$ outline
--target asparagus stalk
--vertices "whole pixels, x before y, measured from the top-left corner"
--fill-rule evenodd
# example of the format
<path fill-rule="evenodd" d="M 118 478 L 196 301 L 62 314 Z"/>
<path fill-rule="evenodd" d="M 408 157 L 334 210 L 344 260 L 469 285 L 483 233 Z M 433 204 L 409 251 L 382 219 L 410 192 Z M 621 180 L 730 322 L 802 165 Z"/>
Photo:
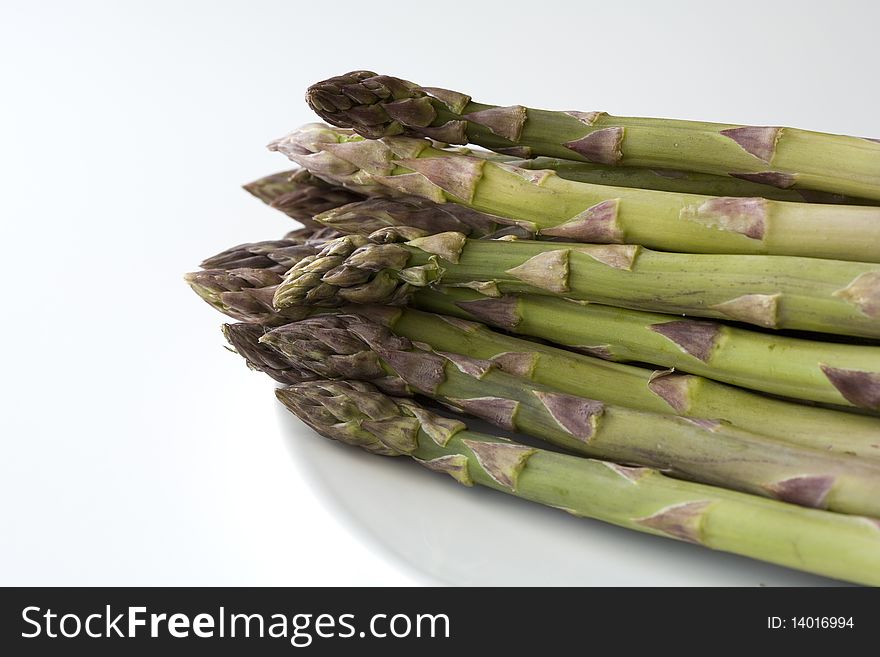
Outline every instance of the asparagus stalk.
<path fill-rule="evenodd" d="M 880 338 L 880 267 L 874 264 L 775 256 L 700 255 L 653 252 L 634 245 L 590 245 L 519 240 L 507 241 L 466 239 L 461 233 L 449 232 L 412 240 L 404 244 L 374 244 L 359 236 L 345 236 L 329 242 L 319 254 L 307 257 L 292 267 L 276 291 L 274 302 L 279 309 L 304 304 L 331 306 L 347 303 L 406 303 L 415 288 L 436 284 L 471 287 L 490 297 L 508 293 L 530 293 L 582 300 L 635 309 L 735 320 L 770 328 L 795 329 Z"/>
<path fill-rule="evenodd" d="M 264 177 L 244 185 L 244 189 L 268 205 L 283 212 L 308 227 L 315 228 L 312 217 L 331 208 L 364 199 L 362 195 L 339 186 L 330 184 L 314 176 L 304 169 L 281 172 Z"/>
<path fill-rule="evenodd" d="M 397 376 L 415 391 L 509 430 L 521 431 L 576 453 L 617 462 L 660 468 L 679 477 L 771 497 L 806 506 L 880 517 L 880 464 L 785 443 L 732 428 L 717 422 L 648 413 L 559 392 L 555 389 L 534 383 L 525 388 L 521 379 L 501 371 L 491 363 L 455 353 L 432 351 L 428 345 L 418 346 L 381 325 L 356 315 L 323 315 L 275 328 L 260 339 L 293 361 L 329 379 L 367 379 Z"/>
<path fill-rule="evenodd" d="M 668 169 L 650 169 L 638 167 L 622 167 L 590 163 L 557 158 L 539 157 L 528 159 L 507 159 L 508 164 L 531 170 L 551 170 L 564 179 L 580 182 L 619 187 L 635 188 L 687 194 L 722 197 L 758 197 L 781 201 L 853 205 L 878 205 L 874 200 L 804 189 L 782 189 L 758 182 L 726 176 Z"/>
<path fill-rule="evenodd" d="M 498 298 L 488 298 L 476 292 L 462 288 L 424 289 L 414 296 L 414 303 L 425 310 L 485 322 L 502 329 L 548 340 L 610 360 L 644 362 L 704 376 L 735 385 L 782 396 L 831 404 L 856 406 L 880 411 L 880 346 L 831 343 L 747 330 L 715 322 L 673 318 L 665 315 L 532 295 L 511 295 Z"/>
<path fill-rule="evenodd" d="M 426 140 L 401 137 L 367 141 L 345 130 L 310 124 L 268 146 L 329 181 L 350 186 L 379 188 L 423 196 L 437 202 L 453 201 L 483 212 L 506 217 L 542 237 L 594 243 L 633 243 L 664 250 L 684 252 L 789 255 L 871 262 L 880 261 L 880 208 L 792 203 L 756 198 L 713 197 L 598 185 L 566 180 L 549 171 L 529 171 L 481 157 L 436 149 Z"/>
<path fill-rule="evenodd" d="M 832 204 L 871 205 L 876 203 L 868 199 L 804 190 L 784 190 L 764 184 L 735 178 L 666 169 L 625 168 L 547 157 L 523 159 L 500 155 L 491 159 L 534 170 L 553 170 L 561 177 L 571 180 L 605 185 L 714 196 L 762 197 L 775 200 Z M 302 169 L 273 174 L 244 185 L 245 189 L 264 202 L 277 209 L 289 212 L 291 217 L 303 221 L 332 207 L 361 200 L 363 196 L 343 187 L 327 183 Z"/>
<path fill-rule="evenodd" d="M 366 71 L 356 71 L 312 85 L 307 92 L 307 102 L 326 122 L 356 130 L 365 137 L 378 138 L 404 133 L 430 137 L 450 143 L 474 143 L 501 152 L 518 152 L 523 157 L 539 155 L 619 166 L 660 167 L 730 176 L 772 185 L 783 189 L 796 188 L 880 199 L 880 145 L 876 140 L 777 127 L 761 127 L 649 118 L 615 117 L 603 112 L 557 112 L 531 109 L 518 105 L 502 107 L 473 102 L 470 96 L 459 92 L 419 86 L 411 82 Z"/>
<path fill-rule="evenodd" d="M 534 170 L 553 170 L 564 179 L 605 185 L 714 196 L 761 197 L 774 200 L 831 204 L 872 205 L 877 203 L 870 200 L 809 190 L 781 189 L 764 184 L 730 177 L 666 169 L 625 168 L 563 159 L 543 157 L 524 159 L 500 155 L 491 159 Z M 301 169 L 273 174 L 244 185 L 245 189 L 261 200 L 301 221 L 335 206 L 362 200 L 363 196 L 343 187 L 329 184 Z"/>
<path fill-rule="evenodd" d="M 361 382 L 321 381 L 278 389 L 275 394 L 288 409 L 323 436 L 379 454 L 409 456 L 428 469 L 447 474 L 465 486 L 480 485 L 563 510 L 576 516 L 592 518 L 638 531 L 692 543 L 830 577 L 872 585 L 880 585 L 880 527 L 874 520 L 825 512 L 670 478 L 653 469 L 624 467 L 609 462 L 564 455 L 469 431 L 464 423 L 433 414 L 409 400 L 394 399 Z"/>

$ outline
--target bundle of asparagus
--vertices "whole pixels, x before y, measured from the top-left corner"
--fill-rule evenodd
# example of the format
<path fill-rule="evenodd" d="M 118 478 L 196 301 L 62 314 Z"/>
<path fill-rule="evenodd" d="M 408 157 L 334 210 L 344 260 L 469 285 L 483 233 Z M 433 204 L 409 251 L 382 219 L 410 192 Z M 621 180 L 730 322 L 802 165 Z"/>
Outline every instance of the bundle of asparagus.
<path fill-rule="evenodd" d="M 281 239 L 238 245 L 207 259 L 185 279 L 201 298 L 239 323 L 223 325 L 224 336 L 249 367 L 287 386 L 277 390 L 278 400 L 320 434 L 385 456 L 405 455 L 466 485 L 480 484 L 583 516 L 854 582 L 880 584 L 880 226 L 880 148 L 870 140 L 779 128 L 762 128 L 481 105 L 462 94 L 361 71 L 316 84 L 307 93 L 308 104 L 336 127 L 312 123 L 269 145 L 303 168 L 257 179 L 244 189 L 306 226 Z M 463 414 L 545 442 L 549 449 L 469 432 Z M 413 398 L 424 397 L 451 409 L 447 417 L 424 409 Z"/>

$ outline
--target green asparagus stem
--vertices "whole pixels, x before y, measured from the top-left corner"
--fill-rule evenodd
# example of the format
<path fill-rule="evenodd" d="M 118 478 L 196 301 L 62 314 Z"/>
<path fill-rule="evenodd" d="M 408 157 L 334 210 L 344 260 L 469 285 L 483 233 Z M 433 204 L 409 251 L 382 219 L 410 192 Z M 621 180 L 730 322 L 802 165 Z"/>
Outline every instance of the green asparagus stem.
<path fill-rule="evenodd" d="M 500 152 L 517 153 L 522 157 L 541 155 L 618 166 L 660 167 L 730 176 L 768 184 L 784 189 L 795 188 L 880 199 L 880 145 L 876 140 L 820 133 L 790 128 L 745 126 L 650 118 L 613 117 L 603 112 L 554 112 L 515 106 L 501 107 L 473 102 L 470 96 L 458 92 L 419 86 L 411 82 L 366 71 L 357 71 L 312 85 L 307 92 L 307 101 L 321 118 L 333 124 L 354 129 L 366 137 L 377 138 L 407 133 L 439 139 L 448 143 L 474 143 Z"/>
<path fill-rule="evenodd" d="M 417 306 L 430 311 L 485 322 L 506 330 L 548 340 L 610 360 L 647 362 L 680 371 L 701 375 L 731 384 L 782 396 L 831 404 L 857 406 L 880 411 L 880 347 L 874 346 L 830 343 L 758 332 L 714 322 L 674 318 L 664 315 L 532 295 L 511 295 L 498 298 L 488 298 L 476 292 L 461 288 L 425 289 L 413 298 Z"/>
<path fill-rule="evenodd" d="M 721 197 L 758 197 L 780 201 L 854 205 L 878 205 L 874 200 L 804 189 L 782 189 L 757 182 L 726 176 L 667 169 L 651 169 L 636 167 L 622 167 L 590 163 L 557 158 L 539 157 L 528 159 L 507 159 L 508 164 L 530 170 L 551 170 L 564 179 L 580 182 L 610 186 L 644 189 L 686 194 Z"/>
<path fill-rule="evenodd" d="M 262 201 L 308 227 L 314 228 L 313 216 L 332 208 L 363 199 L 362 195 L 339 186 L 330 184 L 314 176 L 304 169 L 300 169 L 273 174 L 244 185 L 244 189 Z"/>
<path fill-rule="evenodd" d="M 775 256 L 696 255 L 655 252 L 632 245 L 590 245 L 519 240 L 507 241 L 466 239 L 461 233 L 450 232 L 419 238 L 403 244 L 374 244 L 359 236 L 347 236 L 328 242 L 322 251 L 295 264 L 276 291 L 274 302 L 279 309 L 304 304 L 331 306 L 347 303 L 405 303 L 416 288 L 437 284 L 470 287 L 492 298 L 509 293 L 549 295 L 636 309 L 735 320 L 772 328 L 786 328 L 880 338 L 880 267 L 874 264 Z"/>
<path fill-rule="evenodd" d="M 540 384 L 523 385 L 522 379 L 499 370 L 493 363 L 450 352 L 434 352 L 428 345 L 418 346 L 383 326 L 358 315 L 322 315 L 285 325 L 266 333 L 262 340 L 293 361 L 329 379 L 369 379 L 397 376 L 411 389 L 506 429 L 520 431 L 575 452 L 618 462 L 659 468 L 683 478 L 772 497 L 801 505 L 880 517 L 880 464 L 789 444 L 728 427 L 711 420 L 695 420 L 634 410 L 564 393 Z"/>
<path fill-rule="evenodd" d="M 608 462 L 564 455 L 469 431 L 464 423 L 431 413 L 413 402 L 384 396 L 364 382 L 321 381 L 278 389 L 275 395 L 289 410 L 323 436 L 379 454 L 409 456 L 430 470 L 447 474 L 465 486 L 480 485 L 563 510 L 576 516 L 591 518 L 646 533 L 684 541 L 822 575 L 869 585 L 880 585 L 880 527 L 875 520 L 820 511 L 668 477 L 653 469 L 625 467 Z"/>
<path fill-rule="evenodd" d="M 714 196 L 762 197 L 775 200 L 832 204 L 870 205 L 877 204 L 870 200 L 809 190 L 781 189 L 764 184 L 730 177 L 664 169 L 624 168 L 556 158 L 542 158 L 522 159 L 500 155 L 496 157 L 482 154 L 498 161 L 533 170 L 553 170 L 561 177 L 571 180 L 605 185 Z M 329 184 L 301 169 L 269 175 L 243 187 L 262 201 L 301 221 L 335 206 L 362 200 L 362 196 L 340 186 Z"/>
<path fill-rule="evenodd" d="M 835 206 L 775 201 L 759 198 L 711 197 L 590 184 L 566 180 L 549 171 L 529 171 L 482 157 L 434 148 L 427 140 L 399 137 L 368 141 L 348 131 L 311 123 L 268 146 L 331 182 L 381 192 L 381 188 L 422 196 L 439 203 L 455 202 L 483 212 L 506 217 L 543 238 L 560 238 L 575 242 L 638 244 L 671 252 L 790 255 L 864 262 L 880 262 L 880 207 Z"/>

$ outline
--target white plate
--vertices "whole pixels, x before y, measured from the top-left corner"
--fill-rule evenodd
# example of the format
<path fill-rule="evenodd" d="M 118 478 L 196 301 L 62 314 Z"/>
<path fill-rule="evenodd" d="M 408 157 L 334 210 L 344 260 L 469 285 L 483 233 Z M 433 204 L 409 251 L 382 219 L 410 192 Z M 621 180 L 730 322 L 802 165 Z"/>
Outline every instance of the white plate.
<path fill-rule="evenodd" d="M 488 489 L 456 485 L 449 477 L 429 472 L 410 459 L 381 457 L 319 437 L 279 405 L 279 422 L 292 455 L 309 474 L 313 488 L 357 531 L 367 549 L 378 549 L 437 583 L 457 585 L 712 586 L 806 586 L 839 585 L 836 581 L 655 536 L 646 535 L 588 519 L 579 518 Z"/>

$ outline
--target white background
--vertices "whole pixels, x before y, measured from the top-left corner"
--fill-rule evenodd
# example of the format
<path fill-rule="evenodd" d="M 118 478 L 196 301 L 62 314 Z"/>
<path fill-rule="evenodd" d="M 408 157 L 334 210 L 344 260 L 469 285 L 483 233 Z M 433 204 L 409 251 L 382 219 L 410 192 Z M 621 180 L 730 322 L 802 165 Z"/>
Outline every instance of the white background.
<path fill-rule="evenodd" d="M 202 258 L 234 243 L 279 237 L 291 223 L 239 189 L 239 184 L 289 166 L 263 144 L 313 118 L 301 98 L 309 83 L 353 69 L 367 68 L 431 85 L 459 89 L 487 102 L 807 128 L 879 137 L 876 75 L 878 4 L 866 2 L 454 2 L 4 2 L 0 3 L 0 219 L 2 223 L 2 337 L 0 500 L 0 584 L 188 584 L 319 585 L 502 582 L 565 583 L 551 563 L 581 562 L 571 583 L 814 583 L 818 580 L 742 560 L 557 516 L 495 495 L 461 489 L 405 467 L 321 442 L 277 411 L 271 385 L 223 350 L 219 316 L 194 296 L 180 278 Z M 502 545 L 494 553 L 491 540 L 504 540 L 524 560 L 513 569 Z M 575 558 L 579 540 L 592 561 Z"/>

